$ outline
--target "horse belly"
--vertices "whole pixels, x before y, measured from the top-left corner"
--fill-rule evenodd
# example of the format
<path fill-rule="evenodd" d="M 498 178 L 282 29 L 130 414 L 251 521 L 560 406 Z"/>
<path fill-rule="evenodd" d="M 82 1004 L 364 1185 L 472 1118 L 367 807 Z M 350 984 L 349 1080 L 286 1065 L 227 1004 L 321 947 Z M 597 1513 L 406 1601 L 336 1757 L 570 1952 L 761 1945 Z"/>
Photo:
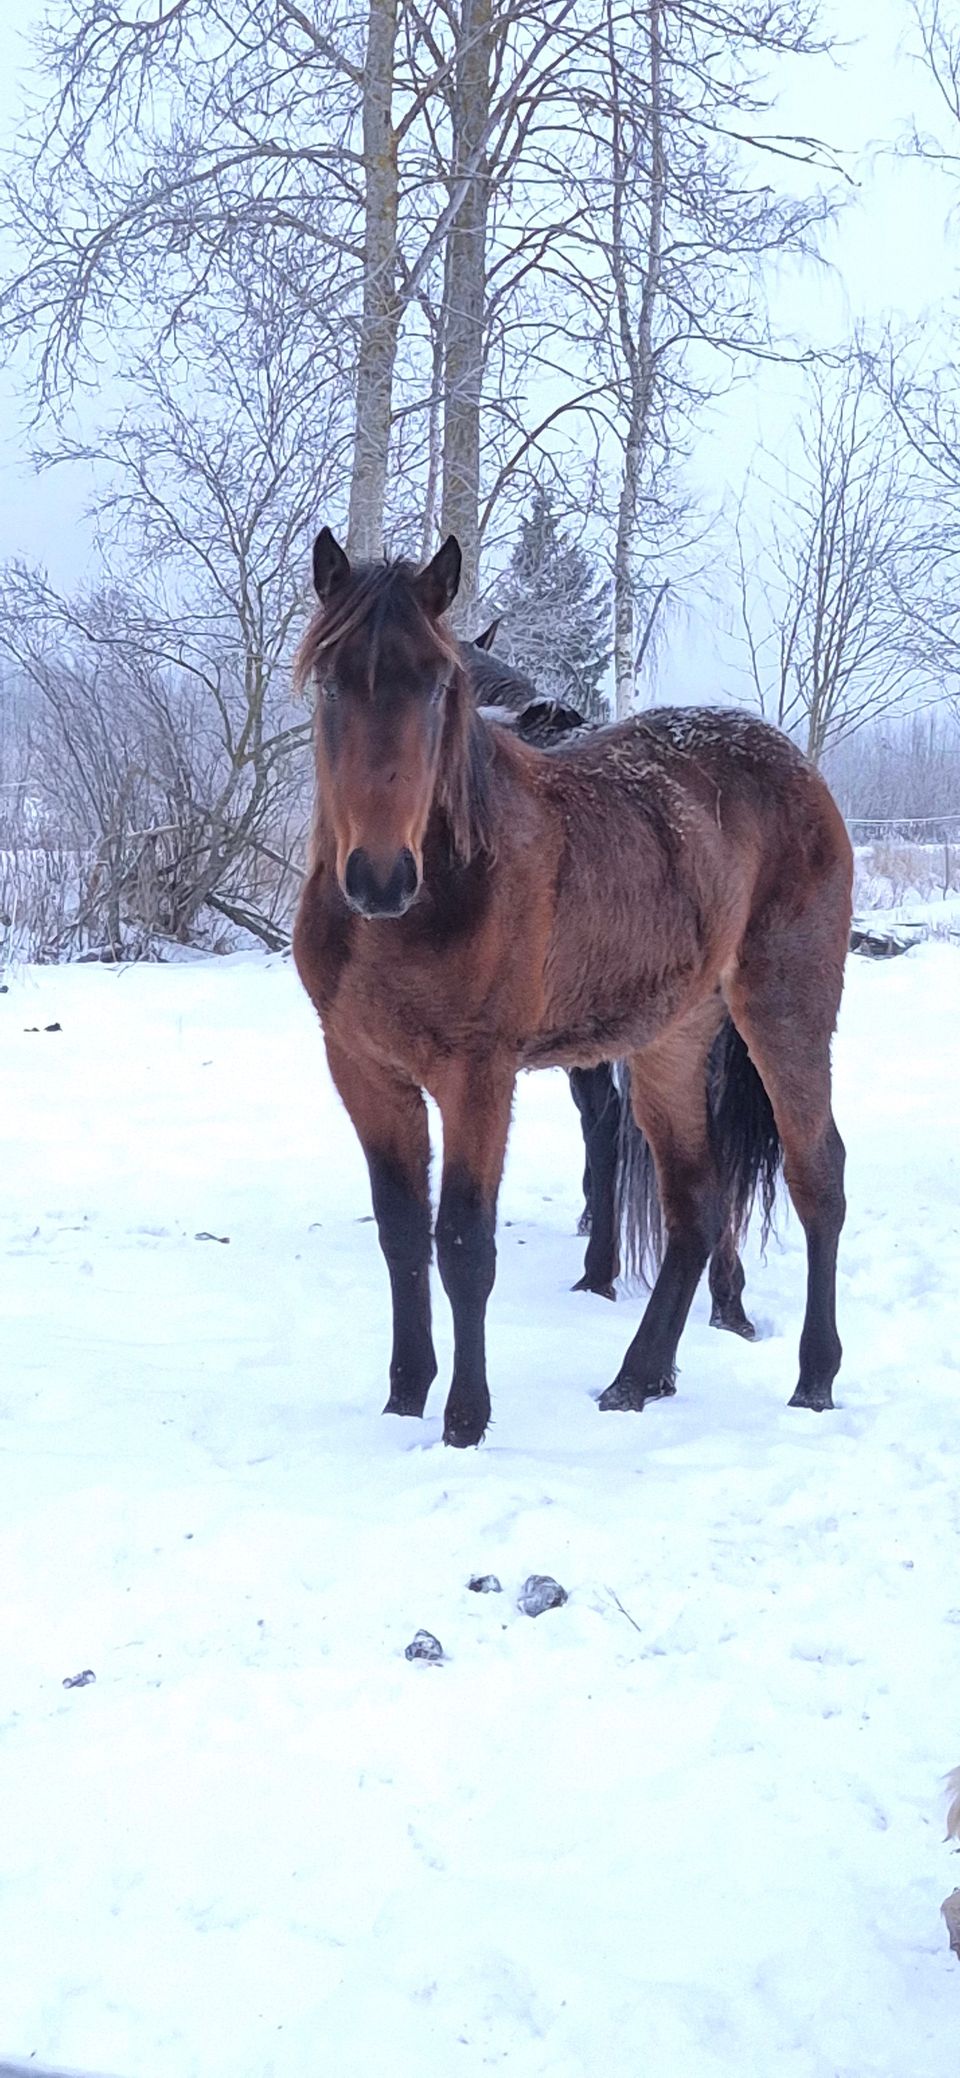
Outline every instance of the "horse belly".
<path fill-rule="evenodd" d="M 541 1030 L 530 1036 L 523 1047 L 522 1064 L 528 1066 L 590 1067 L 640 1051 L 650 1045 L 676 1022 L 701 991 L 689 974 L 655 982 L 639 982 L 620 995 L 587 988 L 567 1005 L 552 1005 L 552 1014 Z"/>
<path fill-rule="evenodd" d="M 716 981 L 718 948 L 701 929 L 693 906 L 675 894 L 651 927 L 645 907 L 621 899 L 607 904 L 607 914 L 589 930 L 569 913 L 558 912 L 547 973 L 547 987 L 539 1029 L 530 1035 L 524 1047 L 524 1065 L 588 1066 L 644 1050 L 680 1020 Z"/>

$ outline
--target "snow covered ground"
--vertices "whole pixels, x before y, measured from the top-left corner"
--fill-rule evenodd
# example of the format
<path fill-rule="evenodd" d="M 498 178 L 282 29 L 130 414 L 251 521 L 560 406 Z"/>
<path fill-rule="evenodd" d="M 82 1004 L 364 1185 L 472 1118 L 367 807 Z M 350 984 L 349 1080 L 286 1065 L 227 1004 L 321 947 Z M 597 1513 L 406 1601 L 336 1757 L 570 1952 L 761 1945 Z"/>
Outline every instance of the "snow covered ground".
<path fill-rule="evenodd" d="M 851 1155 L 840 1308 L 846 1358 L 835 1415 L 788 1412 L 801 1310 L 802 1248 L 792 1222 L 764 1265 L 750 1252 L 748 1294 L 764 1338 L 753 1348 L 709 1331 L 701 1298 L 682 1347 L 679 1396 L 638 1416 L 600 1416 L 590 1397 L 613 1377 L 638 1308 L 573 1294 L 581 1156 L 576 1116 L 561 1076 L 523 1081 L 503 1197 L 500 1274 L 489 1317 L 495 1425 L 479 1453 L 451 1454 L 439 1444 L 442 1380 L 423 1425 L 383 1421 L 388 1302 L 358 1149 L 326 1081 L 319 1035 L 288 963 L 254 958 L 127 970 L 43 969 L 15 975 L 0 1005 L 0 2054 L 138 2078 L 469 2078 L 500 2067 L 528 2078 L 955 2078 L 960 2050 L 960 1980 L 938 1913 L 960 1865 L 943 1844 L 942 1772 L 960 1761 L 960 952 L 932 942 L 889 964 L 853 960 L 837 1053 L 837 1110 Z M 515 1607 L 529 1572 L 556 1574 L 570 1602 L 533 1621 Z M 421 1625 L 443 1641 L 445 1665 L 409 1665 L 402 1649 Z M 466 1592 L 476 1570 L 499 1574 L 502 1596 Z M 440 1295 L 439 1346 L 448 1359 L 450 1322 Z"/>

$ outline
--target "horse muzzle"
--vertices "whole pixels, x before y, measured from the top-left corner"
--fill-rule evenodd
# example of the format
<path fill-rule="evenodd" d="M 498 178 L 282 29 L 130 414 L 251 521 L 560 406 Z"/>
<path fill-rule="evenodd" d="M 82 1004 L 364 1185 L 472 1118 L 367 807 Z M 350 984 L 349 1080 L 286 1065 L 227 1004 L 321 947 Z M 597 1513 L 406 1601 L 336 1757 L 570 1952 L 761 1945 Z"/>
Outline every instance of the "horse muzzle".
<path fill-rule="evenodd" d="M 368 852 L 362 848 L 353 849 L 347 858 L 343 879 L 343 891 L 350 907 L 361 916 L 381 919 L 401 917 L 415 900 L 420 888 L 420 871 L 411 851 L 405 846 L 387 868 L 373 860 Z"/>

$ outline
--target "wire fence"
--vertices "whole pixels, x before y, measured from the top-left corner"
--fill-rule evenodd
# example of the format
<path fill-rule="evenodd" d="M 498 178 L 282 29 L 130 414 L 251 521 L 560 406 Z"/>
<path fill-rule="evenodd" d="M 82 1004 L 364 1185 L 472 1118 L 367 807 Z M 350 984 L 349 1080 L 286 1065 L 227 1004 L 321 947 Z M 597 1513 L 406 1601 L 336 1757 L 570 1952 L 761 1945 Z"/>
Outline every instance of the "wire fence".
<path fill-rule="evenodd" d="M 916 817 L 912 816 L 869 818 L 845 817 L 852 842 L 859 847 L 878 842 L 894 842 L 916 844 L 934 847 L 960 847 L 960 810 L 945 815 Z"/>

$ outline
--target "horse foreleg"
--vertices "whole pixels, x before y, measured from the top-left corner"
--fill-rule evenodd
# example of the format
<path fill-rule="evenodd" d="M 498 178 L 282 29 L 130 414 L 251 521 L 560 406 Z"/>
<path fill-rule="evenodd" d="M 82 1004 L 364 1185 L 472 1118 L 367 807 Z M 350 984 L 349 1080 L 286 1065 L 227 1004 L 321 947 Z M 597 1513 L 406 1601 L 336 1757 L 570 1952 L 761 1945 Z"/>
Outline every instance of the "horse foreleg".
<path fill-rule="evenodd" d="M 444 1140 L 443 1178 L 436 1228 L 438 1267 L 452 1309 L 454 1328 L 454 1370 L 445 1412 L 444 1441 L 458 1448 L 480 1443 L 491 1412 L 485 1360 L 485 1312 L 495 1275 L 496 1255 L 495 1233 L 496 1205 L 508 1134 L 515 1077 L 512 1066 L 461 1060 L 450 1064 L 430 1086 L 441 1111 Z"/>
<path fill-rule="evenodd" d="M 571 1091 L 580 1116 L 586 1155 L 584 1186 L 588 1197 L 589 1223 L 586 1229 L 589 1235 L 583 1274 L 573 1289 L 593 1292 L 611 1300 L 615 1298 L 614 1283 L 620 1269 L 617 1241 L 616 1176 L 619 1127 L 619 1099 L 611 1067 L 605 1063 L 591 1069 L 571 1069 L 569 1076 Z"/>
<path fill-rule="evenodd" d="M 417 1087 L 358 1063 L 328 1040 L 326 1049 L 332 1077 L 366 1153 L 380 1244 L 388 1267 L 393 1301 L 393 1346 L 390 1367 L 390 1390 L 384 1413 L 422 1417 L 430 1386 L 438 1371 L 431 1333 L 429 1265 L 431 1252 L 431 1222 L 429 1192 L 429 1128 L 424 1098 Z"/>

